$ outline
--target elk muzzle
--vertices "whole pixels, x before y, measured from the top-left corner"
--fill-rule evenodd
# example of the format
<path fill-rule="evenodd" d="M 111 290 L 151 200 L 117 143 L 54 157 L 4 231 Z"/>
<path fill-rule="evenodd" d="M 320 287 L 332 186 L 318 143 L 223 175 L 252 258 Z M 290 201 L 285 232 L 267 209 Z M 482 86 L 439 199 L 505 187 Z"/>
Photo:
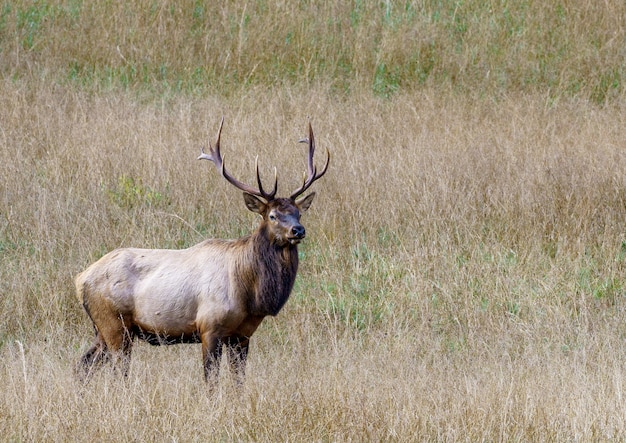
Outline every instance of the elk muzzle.
<path fill-rule="evenodd" d="M 298 244 L 300 241 L 304 239 L 306 234 L 304 226 L 303 226 L 299 224 L 292 226 L 288 239 L 291 244 L 294 245 Z"/>

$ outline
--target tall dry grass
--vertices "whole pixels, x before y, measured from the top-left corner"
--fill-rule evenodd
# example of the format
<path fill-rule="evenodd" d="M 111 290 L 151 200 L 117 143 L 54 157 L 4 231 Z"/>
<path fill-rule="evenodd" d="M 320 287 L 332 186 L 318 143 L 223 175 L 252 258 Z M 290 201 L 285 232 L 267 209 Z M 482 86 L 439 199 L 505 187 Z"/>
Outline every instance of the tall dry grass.
<path fill-rule="evenodd" d="M 626 437 L 624 388 L 625 374 L 625 171 L 623 110 L 564 100 L 554 105 L 543 96 L 517 96 L 470 102 L 458 96 L 423 92 L 382 100 L 364 94 L 340 102 L 325 90 L 256 90 L 236 99 L 211 97 L 142 104 L 127 94 L 88 95 L 74 89 L 7 81 L 2 82 L 0 274 L 2 296 L 0 430 L 7 440 L 261 440 L 618 440 Z M 266 175 L 277 165 L 281 190 L 296 187 L 306 164 L 297 139 L 303 135 L 310 115 L 320 147 L 332 150 L 331 170 L 316 186 L 319 195 L 304 220 L 310 235 L 301 248 L 301 271 L 291 300 L 276 319 L 268 319 L 254 336 L 248 380 L 239 392 L 225 378 L 218 392 L 210 394 L 202 383 L 200 351 L 195 345 L 161 348 L 137 345 L 128 381 L 104 371 L 87 387 L 76 384 L 71 369 L 91 340 L 92 330 L 73 293 L 72 276 L 107 251 L 120 246 L 185 247 L 207 236 L 234 237 L 252 230 L 258 220 L 245 210 L 239 194 L 204 163 L 195 161 L 200 145 L 214 135 L 220 116 L 227 117 L 222 140 L 227 161 L 236 175 L 250 180 L 256 154 Z"/>

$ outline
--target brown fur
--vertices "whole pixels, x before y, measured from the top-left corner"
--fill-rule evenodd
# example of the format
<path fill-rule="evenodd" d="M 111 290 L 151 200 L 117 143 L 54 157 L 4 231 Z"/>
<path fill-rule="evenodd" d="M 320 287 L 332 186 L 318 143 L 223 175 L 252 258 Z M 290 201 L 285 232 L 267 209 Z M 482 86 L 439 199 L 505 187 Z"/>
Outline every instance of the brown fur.
<path fill-rule="evenodd" d="M 266 203 L 244 192 L 247 207 L 263 217 L 257 230 L 249 236 L 236 240 L 206 240 L 186 250 L 158 250 L 126 248 L 112 251 L 76 277 L 77 295 L 94 325 L 96 336 L 94 344 L 82 357 L 79 367 L 82 377 L 87 376 L 96 368 L 109 361 L 125 375 L 128 371 L 133 340 L 138 337 L 154 345 L 181 343 L 202 343 L 205 380 L 213 377 L 224 346 L 228 348 L 231 362 L 239 374 L 243 374 L 250 338 L 265 316 L 275 316 L 285 304 L 293 287 L 298 267 L 297 243 L 304 238 L 304 229 L 300 223 L 300 214 L 308 209 L 314 194 L 297 201 L 279 198 Z"/>

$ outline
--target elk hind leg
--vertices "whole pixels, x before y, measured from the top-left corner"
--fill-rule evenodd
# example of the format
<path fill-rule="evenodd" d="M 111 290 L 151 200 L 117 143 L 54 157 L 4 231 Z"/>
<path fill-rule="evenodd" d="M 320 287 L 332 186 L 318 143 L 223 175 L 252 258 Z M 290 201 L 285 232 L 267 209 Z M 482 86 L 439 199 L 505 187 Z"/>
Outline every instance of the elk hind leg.
<path fill-rule="evenodd" d="M 124 376 L 128 375 L 130 364 L 133 336 L 129 329 L 130 319 L 121 315 L 115 316 L 111 316 L 98 322 L 99 326 L 98 330 L 108 354 L 108 360 L 112 361 L 114 370 L 121 372 Z"/>
<path fill-rule="evenodd" d="M 125 377 L 127 377 L 130 367 L 130 363 L 131 357 L 133 336 L 128 327 L 129 323 L 120 317 L 119 322 L 114 329 L 107 343 L 112 350 L 113 362 L 114 371 L 119 371 Z"/>
<path fill-rule="evenodd" d="M 76 372 L 80 380 L 87 381 L 93 373 L 96 370 L 101 367 L 109 361 L 111 356 L 106 344 L 99 332 L 96 332 L 96 337 L 95 342 L 92 346 L 81 358 L 76 368 Z"/>

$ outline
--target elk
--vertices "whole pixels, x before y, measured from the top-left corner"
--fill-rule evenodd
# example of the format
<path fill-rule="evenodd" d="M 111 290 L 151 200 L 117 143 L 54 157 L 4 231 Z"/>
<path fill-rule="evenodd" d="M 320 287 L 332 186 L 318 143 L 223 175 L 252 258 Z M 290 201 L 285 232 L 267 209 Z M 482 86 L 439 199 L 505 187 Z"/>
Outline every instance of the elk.
<path fill-rule="evenodd" d="M 78 374 L 84 381 L 97 368 L 109 361 L 126 376 L 129 370 L 132 344 L 136 337 L 153 345 L 167 345 L 179 343 L 201 343 L 205 381 L 216 380 L 224 346 L 228 350 L 230 365 L 240 381 L 243 377 L 250 338 L 266 316 L 276 316 L 289 298 L 298 270 L 297 246 L 305 237 L 305 227 L 300 223 L 301 214 L 310 208 L 315 193 L 300 197 L 312 184 L 326 173 L 331 157 L 327 149 L 325 166 L 318 172 L 314 162 L 315 142 L 312 128 L 309 121 L 308 137 L 299 141 L 308 144 L 308 166 L 302 185 L 287 198 L 276 198 L 278 182 L 276 170 L 272 192 L 265 191 L 260 178 L 257 157 L 256 166 L 257 189 L 234 178 L 226 169 L 220 151 L 220 139 L 224 121 L 222 117 L 214 148 L 209 141 L 209 152 L 205 153 L 203 147 L 198 159 L 211 161 L 226 180 L 242 191 L 247 209 L 260 215 L 262 219 L 257 229 L 250 235 L 234 240 L 208 239 L 185 250 L 122 248 L 109 252 L 76 277 L 75 282 L 78 299 L 92 322 L 95 332 L 95 342 L 82 357 L 77 367 Z"/>

